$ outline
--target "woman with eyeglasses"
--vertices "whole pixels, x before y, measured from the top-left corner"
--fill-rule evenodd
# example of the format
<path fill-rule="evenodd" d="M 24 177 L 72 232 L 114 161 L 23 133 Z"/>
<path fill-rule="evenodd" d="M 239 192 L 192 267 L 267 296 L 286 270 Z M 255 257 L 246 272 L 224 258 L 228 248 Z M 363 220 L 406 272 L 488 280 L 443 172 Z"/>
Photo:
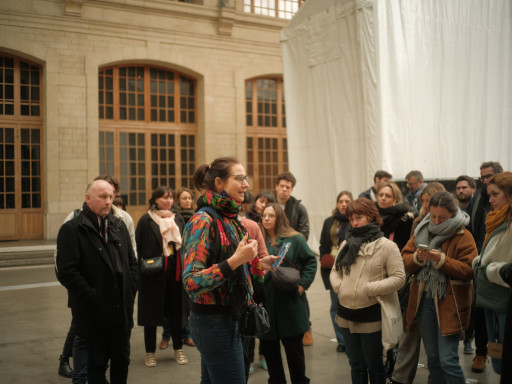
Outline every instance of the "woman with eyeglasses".
<path fill-rule="evenodd" d="M 346 234 L 350 228 L 350 224 L 347 214 L 347 209 L 349 204 L 353 199 L 352 193 L 348 191 L 341 191 L 338 195 L 336 201 L 336 208 L 332 211 L 332 215 L 325 220 L 323 226 L 320 239 L 320 253 L 321 275 L 325 288 L 330 291 L 331 304 L 330 309 L 330 314 L 337 341 L 337 352 L 345 352 L 345 344 L 341 330 L 335 320 L 337 312 L 338 299 L 330 283 L 329 278 L 335 259 L 338 254 L 340 245 L 345 239 Z"/>
<path fill-rule="evenodd" d="M 510 278 L 512 266 L 508 263 L 512 263 L 512 231 L 511 227 L 512 217 L 512 173 L 506 171 L 496 175 L 487 182 L 487 192 L 490 197 L 489 201 L 492 207 L 492 211 L 488 213 L 485 221 L 486 227 L 485 239 L 479 256 L 472 262 L 475 273 L 476 306 L 484 308 L 489 342 L 504 344 L 507 305 L 511 294 Z M 494 358 L 490 358 L 495 372 L 501 374 L 503 363 L 510 363 L 510 361 Z"/>
<path fill-rule="evenodd" d="M 252 300 L 253 289 L 250 274 L 260 273 L 262 265 L 269 269 L 274 258 L 270 256 L 258 260 L 257 242 L 249 238 L 238 216 L 245 193 L 249 186 L 244 167 L 233 157 L 222 157 L 214 160 L 210 165 L 204 164 L 197 169 L 194 175 L 194 184 L 198 190 L 203 191 L 198 200 L 198 210 L 186 225 L 183 237 L 183 283 L 192 303 L 189 323 L 194 341 L 201 355 L 201 383 L 221 384 L 225 383 L 246 384 L 244 356 L 241 338 L 241 319 Z"/>
<path fill-rule="evenodd" d="M 405 331 L 412 332 L 418 327 L 428 359 L 428 368 L 433 383 L 452 383 L 465 384 L 465 378 L 459 362 L 458 348 L 460 337 L 469 324 L 473 275 L 471 264 L 478 252 L 472 236 L 465 228 L 469 221 L 469 216 L 458 207 L 452 194 L 446 191 L 436 193 L 430 198 L 429 213 L 417 226 L 412 237 L 402 251 L 402 255 L 406 272 L 414 275 L 410 284 L 410 293 L 405 318 Z"/>
<path fill-rule="evenodd" d="M 266 206 L 262 214 L 260 226 L 264 237 L 267 249 L 270 255 L 277 255 L 282 247 L 289 241 L 290 245 L 284 259 L 278 268 L 298 268 L 301 272 L 300 280 L 296 288 L 290 291 L 283 291 L 276 287 L 270 274 L 265 275 L 266 306 L 270 319 L 271 331 L 260 338 L 263 353 L 267 363 L 269 375 L 268 383 L 285 384 L 286 380 L 281 353 L 281 343 L 283 344 L 287 360 L 290 377 L 293 384 L 300 384 L 309 383 L 310 379 L 306 375 L 304 348 L 302 341 L 304 334 L 309 328 L 308 308 L 304 293 L 310 286 L 315 278 L 317 262 L 303 235 L 291 228 L 281 204 L 273 203 Z"/>

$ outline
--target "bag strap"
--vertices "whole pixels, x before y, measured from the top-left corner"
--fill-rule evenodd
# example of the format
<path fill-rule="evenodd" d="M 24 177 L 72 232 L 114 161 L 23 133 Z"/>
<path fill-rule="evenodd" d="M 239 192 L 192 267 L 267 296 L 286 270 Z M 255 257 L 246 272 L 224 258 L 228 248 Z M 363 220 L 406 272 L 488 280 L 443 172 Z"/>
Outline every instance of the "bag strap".
<path fill-rule="evenodd" d="M 300 270 L 300 266 L 295 265 L 295 264 L 285 257 L 284 256 L 283 261 L 284 261 L 288 262 L 290 265 L 296 269 Z"/>
<path fill-rule="evenodd" d="M 461 320 L 458 306 L 455 293 L 453 287 L 452 281 L 450 278 L 449 280 L 452 291 L 452 295 L 454 300 L 458 318 L 461 331 L 462 335 L 462 338 L 466 337 L 465 336 L 465 329 L 463 328 Z"/>

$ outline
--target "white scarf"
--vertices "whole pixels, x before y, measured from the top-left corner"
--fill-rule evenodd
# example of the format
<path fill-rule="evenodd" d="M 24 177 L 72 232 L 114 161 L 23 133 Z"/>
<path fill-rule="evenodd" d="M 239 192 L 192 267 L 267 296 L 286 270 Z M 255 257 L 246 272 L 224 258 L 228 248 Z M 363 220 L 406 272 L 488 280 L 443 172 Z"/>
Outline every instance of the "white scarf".
<path fill-rule="evenodd" d="M 166 257 L 170 256 L 169 243 L 174 242 L 178 250 L 181 246 L 182 240 L 179 228 L 175 221 L 175 214 L 168 210 L 158 210 L 149 210 L 148 213 L 151 218 L 158 224 L 162 236 L 163 250 L 164 254 Z"/>

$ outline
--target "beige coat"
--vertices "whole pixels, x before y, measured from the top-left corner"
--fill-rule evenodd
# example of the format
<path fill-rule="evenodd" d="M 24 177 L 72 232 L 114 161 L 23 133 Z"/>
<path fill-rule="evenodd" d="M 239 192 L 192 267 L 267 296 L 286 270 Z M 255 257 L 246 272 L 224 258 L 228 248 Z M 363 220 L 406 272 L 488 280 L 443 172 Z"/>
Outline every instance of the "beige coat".
<path fill-rule="evenodd" d="M 376 296 L 388 295 L 399 290 L 405 284 L 405 274 L 403 262 L 397 245 L 389 239 L 383 237 L 373 242 L 362 244 L 355 262 L 351 267 L 350 275 L 345 274 L 343 270 L 337 271 L 335 265 L 331 271 L 330 278 L 331 285 L 338 296 L 339 303 L 343 306 L 350 309 L 359 309 L 369 307 L 377 303 Z M 372 323 L 358 323 L 338 318 L 338 323 L 343 327 L 349 327 L 351 332 L 362 333 L 377 332 L 380 328 L 380 322 Z M 344 248 L 345 242 L 339 248 Z"/>

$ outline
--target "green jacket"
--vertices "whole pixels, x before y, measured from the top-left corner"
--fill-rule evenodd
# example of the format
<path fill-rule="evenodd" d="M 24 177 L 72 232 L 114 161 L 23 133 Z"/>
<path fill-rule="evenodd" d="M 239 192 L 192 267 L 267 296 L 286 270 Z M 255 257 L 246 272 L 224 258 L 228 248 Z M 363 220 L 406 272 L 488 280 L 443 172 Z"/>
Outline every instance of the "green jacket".
<path fill-rule="evenodd" d="M 297 290 L 289 292 L 275 290 L 270 274 L 266 273 L 264 282 L 266 294 L 266 306 L 270 319 L 271 330 L 261 338 L 264 340 L 272 340 L 295 336 L 302 334 L 309 329 L 309 320 L 308 309 L 305 294 L 299 295 Z M 302 267 L 301 280 L 299 284 L 306 290 L 310 287 L 316 275 L 317 262 L 315 257 L 303 236 L 299 235 L 294 235 L 296 236 L 285 238 L 278 236 L 276 240 L 276 244 L 271 244 L 269 238 L 265 239 L 265 244 L 270 255 L 277 255 L 281 246 L 285 242 L 291 242 L 291 246 L 286 255 L 286 259 L 290 260 L 294 265 Z M 279 268 L 286 268 L 291 266 L 284 260 Z"/>

